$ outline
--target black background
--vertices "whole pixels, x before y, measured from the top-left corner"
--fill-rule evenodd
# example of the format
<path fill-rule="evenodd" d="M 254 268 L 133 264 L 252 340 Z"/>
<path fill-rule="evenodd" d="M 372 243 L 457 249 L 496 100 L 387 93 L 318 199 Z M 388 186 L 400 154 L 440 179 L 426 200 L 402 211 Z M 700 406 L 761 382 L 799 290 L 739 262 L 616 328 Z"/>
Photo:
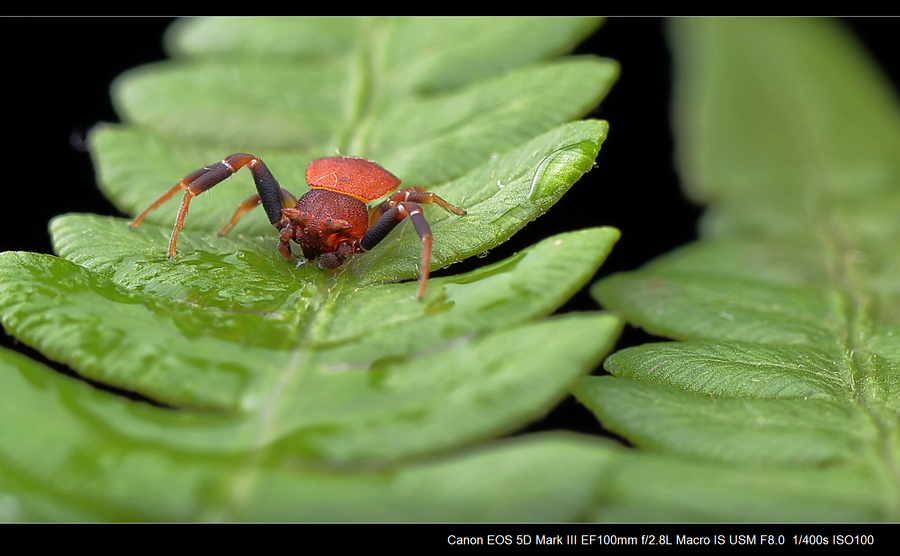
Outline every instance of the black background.
<path fill-rule="evenodd" d="M 0 37 L 3 47 L 3 147 L 4 166 L 0 250 L 52 251 L 46 224 L 53 216 L 71 211 L 123 216 L 96 189 L 90 156 L 79 148 L 79 141 L 97 121 L 118 121 L 107 90 L 112 79 L 129 68 L 166 58 L 161 42 L 162 33 L 172 20 L 168 18 L 1 18 Z M 598 165 L 549 212 L 483 259 L 476 259 L 452 266 L 450 272 L 460 272 L 503 258 L 552 234 L 600 225 L 618 227 L 624 235 L 597 277 L 636 268 L 649 260 L 695 238 L 696 222 L 701 210 L 683 199 L 672 163 L 672 141 L 668 111 L 671 69 L 661 18 L 612 18 L 576 51 L 614 58 L 622 64 L 622 74 L 605 101 L 589 116 L 610 121 L 610 134 L 598 158 Z M 900 70 L 896 56 L 900 20 L 867 18 L 846 20 L 896 83 Z M 529 430 L 564 427 L 599 432 L 595 419 L 571 400 Z M 594 310 L 598 307 L 584 290 L 560 310 Z M 628 327 L 618 347 L 642 343 L 648 336 Z M 37 354 L 0 333 L 0 341 L 40 359 Z"/>

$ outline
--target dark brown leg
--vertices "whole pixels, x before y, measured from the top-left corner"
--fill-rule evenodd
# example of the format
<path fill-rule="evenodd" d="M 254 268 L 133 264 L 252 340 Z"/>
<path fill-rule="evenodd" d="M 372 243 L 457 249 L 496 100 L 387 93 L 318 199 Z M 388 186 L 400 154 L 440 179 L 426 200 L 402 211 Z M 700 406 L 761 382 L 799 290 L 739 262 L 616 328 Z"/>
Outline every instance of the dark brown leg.
<path fill-rule="evenodd" d="M 149 213 L 157 208 L 177 192 L 184 189 L 185 193 L 177 214 L 167 253 L 168 258 L 173 258 L 175 254 L 177 236 L 183 225 L 191 199 L 197 195 L 220 183 L 246 165 L 253 175 L 259 198 L 271 223 L 276 226 L 282 219 L 281 211 L 284 202 L 281 188 L 261 159 L 249 154 L 237 153 L 229 156 L 217 163 L 198 170 L 187 175 L 159 197 L 129 224 L 132 229 L 136 228 Z"/>
<path fill-rule="evenodd" d="M 410 202 L 424 204 L 436 204 L 448 211 L 461 216 L 466 214 L 466 211 L 448 203 L 440 197 L 433 193 L 425 191 L 421 186 L 416 188 L 402 188 L 382 203 L 369 211 L 369 223 L 371 227 L 385 213 L 400 202 Z"/>
<path fill-rule="evenodd" d="M 188 185 L 208 172 L 210 168 L 202 168 L 186 176 L 180 180 L 168 190 L 162 194 L 142 212 L 134 218 L 130 224 L 130 229 L 135 229 L 143 220 L 148 214 L 160 206 L 176 193 L 186 189 Z"/>
<path fill-rule="evenodd" d="M 427 281 L 430 273 L 430 263 L 433 239 L 430 227 L 424 217 L 421 206 L 414 202 L 403 201 L 396 204 L 381 215 L 363 237 L 360 243 L 363 249 L 368 250 L 372 248 L 382 241 L 404 218 L 409 217 L 412 221 L 415 229 L 423 244 L 423 252 L 419 286 L 417 293 L 419 299 L 423 298 Z"/>

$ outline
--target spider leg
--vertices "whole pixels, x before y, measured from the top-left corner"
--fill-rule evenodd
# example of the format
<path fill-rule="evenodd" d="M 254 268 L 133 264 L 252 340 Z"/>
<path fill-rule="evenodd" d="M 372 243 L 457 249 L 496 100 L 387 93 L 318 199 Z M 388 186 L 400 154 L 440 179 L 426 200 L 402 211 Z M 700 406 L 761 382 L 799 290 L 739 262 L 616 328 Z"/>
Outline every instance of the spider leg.
<path fill-rule="evenodd" d="M 430 271 L 430 264 L 433 239 L 430 227 L 424 217 L 421 206 L 414 202 L 403 201 L 396 204 L 381 215 L 369 229 L 360 241 L 361 247 L 365 250 L 371 249 L 383 240 L 404 218 L 408 217 L 412 220 L 415 230 L 422 242 L 423 246 L 422 262 L 420 272 L 419 287 L 417 293 L 418 300 L 423 298 Z"/>
<path fill-rule="evenodd" d="M 197 170 L 187 175 L 160 196 L 129 224 L 132 229 L 136 228 L 150 212 L 157 208 L 179 191 L 185 190 L 170 239 L 167 254 L 169 260 L 175 256 L 177 237 L 183 225 L 192 198 L 220 183 L 246 165 L 251 171 L 258 193 L 240 205 L 238 217 L 256 204 L 242 211 L 240 207 L 245 207 L 251 199 L 258 197 L 271 223 L 278 228 L 282 220 L 281 210 L 284 205 L 283 190 L 261 159 L 249 154 L 237 153 L 229 156 L 217 163 Z"/>
<path fill-rule="evenodd" d="M 465 210 L 448 203 L 440 197 L 433 193 L 425 191 L 421 186 L 414 188 L 403 188 L 392 195 L 386 200 L 369 211 L 370 228 L 360 242 L 361 247 L 367 251 L 379 243 L 407 216 L 412 220 L 415 229 L 423 244 L 423 253 L 417 297 L 421 300 L 424 295 L 426 285 L 430 272 L 430 264 L 433 241 L 433 236 L 419 204 L 436 204 L 448 211 L 461 216 L 466 214 Z"/>
<path fill-rule="evenodd" d="M 428 204 L 436 204 L 448 211 L 461 216 L 466 215 L 466 211 L 460 208 L 450 204 L 440 197 L 433 193 L 425 191 L 423 187 L 413 187 L 400 189 L 383 202 L 369 210 L 369 224 L 371 226 L 385 213 L 398 203 L 407 201 L 415 203 Z"/>

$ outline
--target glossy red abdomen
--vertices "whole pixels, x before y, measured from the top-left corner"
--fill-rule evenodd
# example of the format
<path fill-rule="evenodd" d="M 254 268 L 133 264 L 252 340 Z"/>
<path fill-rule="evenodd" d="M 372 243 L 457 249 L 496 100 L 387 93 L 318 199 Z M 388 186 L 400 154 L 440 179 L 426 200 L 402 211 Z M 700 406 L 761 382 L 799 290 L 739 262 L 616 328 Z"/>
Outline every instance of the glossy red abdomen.
<path fill-rule="evenodd" d="M 311 188 L 334 191 L 354 198 L 364 203 L 374 200 L 391 191 L 397 189 L 401 180 L 374 162 L 358 157 L 345 156 L 316 159 L 310 162 L 306 170 L 306 180 Z"/>

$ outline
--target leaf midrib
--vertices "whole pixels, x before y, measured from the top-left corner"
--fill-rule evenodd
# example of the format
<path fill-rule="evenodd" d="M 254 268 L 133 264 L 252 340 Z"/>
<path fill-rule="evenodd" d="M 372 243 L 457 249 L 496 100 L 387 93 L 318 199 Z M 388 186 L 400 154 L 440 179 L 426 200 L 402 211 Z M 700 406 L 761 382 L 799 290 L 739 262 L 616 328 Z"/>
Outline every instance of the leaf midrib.
<path fill-rule="evenodd" d="M 341 154 L 352 155 L 364 154 L 368 136 L 377 118 L 377 109 L 384 96 L 384 82 L 377 77 L 384 75 L 385 60 L 386 46 L 395 33 L 396 24 L 395 20 L 377 19 L 368 19 L 362 26 L 356 47 L 356 55 L 352 60 L 354 71 L 356 89 L 353 95 L 349 121 L 346 129 L 342 131 L 336 144 Z"/>
<path fill-rule="evenodd" d="M 782 126 L 781 131 L 790 135 L 790 143 L 798 148 L 799 160 L 808 162 L 803 167 L 800 188 L 803 214 L 815 238 L 821 245 L 829 284 L 825 289 L 832 292 L 829 301 L 835 325 L 832 329 L 845 363 L 838 367 L 847 371 L 844 382 L 849 385 L 851 397 L 871 419 L 878 431 L 878 445 L 875 449 L 883 465 L 885 486 L 896 495 L 887 498 L 891 507 L 888 512 L 896 518 L 900 513 L 900 464 L 894 456 L 892 439 L 897 425 L 896 417 L 888 414 L 881 405 L 873 402 L 877 393 L 871 387 L 870 374 L 874 370 L 869 364 L 875 355 L 869 349 L 874 316 L 871 310 L 872 295 L 868 294 L 856 265 L 842 254 L 865 250 L 854 248 L 855 242 L 840 221 L 840 205 L 834 192 L 838 189 L 824 170 L 827 166 L 810 138 L 817 137 L 812 115 L 799 87 L 793 86 L 780 89 L 779 95 L 791 97 L 788 101 L 768 103 L 782 112 L 776 117 L 783 122 L 792 122 L 796 125 Z M 792 70 L 783 59 L 766 57 L 765 61 L 749 55 L 750 63 L 768 65 L 776 63 L 783 67 L 775 73 L 790 74 Z M 759 75 L 770 73 L 771 68 L 760 68 Z"/>

